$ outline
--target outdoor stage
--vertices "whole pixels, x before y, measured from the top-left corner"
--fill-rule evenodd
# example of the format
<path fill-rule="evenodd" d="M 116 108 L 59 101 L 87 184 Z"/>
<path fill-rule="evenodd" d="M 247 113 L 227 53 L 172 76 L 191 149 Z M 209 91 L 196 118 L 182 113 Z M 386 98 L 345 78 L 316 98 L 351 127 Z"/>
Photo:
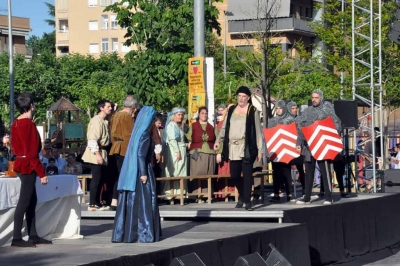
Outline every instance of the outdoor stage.
<path fill-rule="evenodd" d="M 255 204 L 256 211 L 250 212 L 234 209 L 234 202 L 209 204 L 165 205 L 160 207 L 161 214 L 164 218 L 162 224 L 164 236 L 161 242 L 148 244 L 110 244 L 113 211 L 86 212 L 87 205 L 83 205 L 82 218 L 90 216 L 97 219 L 83 219 L 81 233 L 86 237 L 82 240 L 57 240 L 53 246 L 24 250 L 9 248 L 0 248 L 0 265 L 17 265 L 33 263 L 37 265 L 64 264 L 70 265 L 94 263 L 90 265 L 146 265 L 152 262 L 155 266 L 168 265 L 172 259 L 194 251 L 208 265 L 233 265 L 239 256 L 258 252 L 263 256 L 269 243 L 274 244 L 281 253 L 294 265 L 313 265 L 326 265 L 334 263 L 354 261 L 368 257 L 370 262 L 376 260 L 376 254 L 390 255 L 393 247 L 400 242 L 400 194 L 381 194 L 355 194 L 349 198 L 341 199 L 337 193 L 334 197 L 335 203 L 329 206 L 323 206 L 323 199 L 316 199 L 309 205 L 297 205 L 293 203 L 271 204 Z M 112 260 L 112 263 L 104 263 L 105 260 Z M 278 223 L 280 218 L 283 223 Z"/>
<path fill-rule="evenodd" d="M 233 266 L 238 257 L 256 252 L 264 254 L 271 242 L 293 265 L 304 266 L 310 265 L 308 249 L 307 234 L 305 225 L 300 225 L 269 223 L 204 222 L 178 221 L 162 221 L 163 235 L 161 242 L 143 244 L 137 243 L 131 244 L 117 243 L 111 243 L 112 220 L 82 220 L 81 233 L 86 237 L 82 240 L 56 240 L 53 245 L 41 246 L 34 248 L 22 249 L 7 247 L 0 248 L 0 265 L 87 265 L 128 265 L 143 266 L 152 263 L 156 266 L 169 266 L 172 259 L 189 253 L 195 252 L 207 266 Z"/>

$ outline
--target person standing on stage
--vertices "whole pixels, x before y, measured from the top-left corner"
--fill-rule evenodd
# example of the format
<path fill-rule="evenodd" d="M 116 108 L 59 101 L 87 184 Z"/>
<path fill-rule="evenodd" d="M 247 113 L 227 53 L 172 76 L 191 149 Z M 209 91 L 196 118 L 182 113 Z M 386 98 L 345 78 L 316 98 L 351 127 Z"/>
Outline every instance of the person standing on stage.
<path fill-rule="evenodd" d="M 325 188 L 327 188 L 325 192 L 325 199 L 324 204 L 327 205 L 333 204 L 331 190 L 331 178 L 328 167 L 328 161 L 324 160 L 317 161 L 312 155 L 309 147 L 301 132 L 301 128 L 308 126 L 319 120 L 322 120 L 330 116 L 334 122 L 338 135 L 341 131 L 341 122 L 335 113 L 334 109 L 327 105 L 324 105 L 323 91 L 316 89 L 311 94 L 312 105 L 305 109 L 301 115 L 296 120 L 299 130 L 299 134 L 297 144 L 302 146 L 302 155 L 304 155 L 305 163 L 305 171 L 306 175 L 305 184 L 305 198 L 296 202 L 298 204 L 309 204 L 311 200 L 312 187 L 313 187 L 316 162 L 320 171 L 322 180 Z"/>
<path fill-rule="evenodd" d="M 273 182 L 274 196 L 270 200 L 270 202 L 280 202 L 279 190 L 282 183 L 285 185 L 287 201 L 289 202 L 292 196 L 291 193 L 291 164 L 280 162 L 272 162 L 273 176 Z M 268 120 L 268 128 L 272 128 L 279 125 L 287 125 L 296 121 L 293 116 L 289 115 L 285 101 L 280 100 L 276 103 L 275 108 L 276 112 L 276 116 Z"/>
<path fill-rule="evenodd" d="M 116 162 L 118 175 L 119 177 L 124 160 L 126 152 L 132 131 L 134 125 L 132 115 L 135 110 L 135 106 L 137 102 L 136 98 L 132 94 L 125 97 L 123 104 L 123 109 L 120 111 L 115 113 L 111 120 L 110 134 L 112 146 L 110 151 L 110 155 L 114 155 Z M 113 188 L 112 200 L 110 210 L 116 210 L 117 203 L 118 197 L 118 192 L 117 188 L 118 184 L 118 177 Z"/>
<path fill-rule="evenodd" d="M 90 120 L 87 131 L 87 137 L 88 141 L 86 150 L 82 157 L 83 162 L 90 164 L 92 176 L 90 187 L 90 196 L 89 211 L 104 210 L 109 209 L 105 206 L 103 207 L 100 201 L 100 196 L 103 167 L 107 165 L 107 153 L 105 149 L 110 143 L 110 137 L 108 123 L 106 117 L 112 112 L 111 102 L 107 100 L 100 100 L 97 105 L 98 113 Z"/>
<path fill-rule="evenodd" d="M 184 117 L 186 110 L 180 107 L 174 107 L 168 116 L 165 126 L 163 138 L 163 147 L 162 147 L 164 158 L 162 173 L 163 176 L 168 177 L 172 177 L 187 176 L 187 147 L 184 130 Z M 163 190 L 166 195 L 170 195 L 171 189 L 174 189 L 174 195 L 180 195 L 180 187 L 178 182 L 165 181 Z M 184 187 L 182 192 L 185 196 L 187 192 L 187 181 L 184 179 Z M 174 199 L 170 197 L 171 202 L 172 204 Z"/>
<path fill-rule="evenodd" d="M 190 144 L 189 148 L 191 157 L 190 158 L 190 176 L 210 175 L 215 175 L 216 158 L 215 151 L 213 148 L 216 137 L 215 133 L 215 129 L 208 121 L 208 111 L 206 107 L 203 106 L 198 108 L 198 116 L 196 120 L 189 128 L 189 130 L 186 136 Z M 189 189 L 189 193 L 197 193 L 199 188 L 197 180 L 189 183 L 188 185 Z M 202 189 L 201 193 L 206 193 L 208 189 Z M 199 180 L 199 184 L 207 183 L 203 181 Z"/>
<path fill-rule="evenodd" d="M 246 211 L 253 211 L 251 203 L 251 192 L 253 181 L 252 175 L 253 171 L 253 164 L 256 159 L 262 161 L 263 148 L 259 113 L 250 101 L 251 93 L 249 88 L 245 86 L 240 86 L 236 93 L 237 95 L 238 104 L 229 108 L 227 116 L 215 142 L 214 146 L 214 150 L 218 151 L 220 141 L 224 138 L 223 146 L 222 159 L 227 162 L 230 161 L 230 169 L 231 177 L 239 193 L 239 201 L 235 208 L 242 208 L 244 203 Z M 240 177 L 243 172 L 243 178 Z"/>
<path fill-rule="evenodd" d="M 11 127 L 11 133 L 12 139 L 11 143 L 12 151 L 15 155 L 14 171 L 16 171 L 21 181 L 20 196 L 14 214 L 14 224 L 13 237 L 11 246 L 16 247 L 36 247 L 36 244 L 52 244 L 52 242 L 39 237 L 37 234 L 35 220 L 35 213 L 37 201 L 36 186 L 36 177 L 39 176 L 42 185 L 48 184 L 48 177 L 46 176 L 44 167 L 41 162 L 38 155 L 41 150 L 41 141 L 40 136 L 35 124 L 31 121 L 35 107 L 32 94 L 26 93 L 21 93 L 17 98 L 15 102 L 17 109 L 21 114 L 13 123 Z M 24 216 L 26 216 L 27 231 L 29 237 L 28 241 L 23 240 L 21 231 L 23 224 Z"/>
<path fill-rule="evenodd" d="M 153 107 L 148 106 L 144 106 L 136 117 L 134 129 L 129 143 L 118 183 L 118 189 L 119 193 L 118 204 L 113 226 L 112 239 L 112 243 L 121 243 L 119 242 L 132 243 L 136 242 L 145 243 L 156 242 L 160 240 L 161 230 L 160 217 L 157 202 L 156 181 L 151 162 L 153 156 L 155 145 L 152 135 L 155 111 Z"/>
<path fill-rule="evenodd" d="M 305 181 L 304 162 L 304 156 L 300 155 L 300 156 L 292 161 L 292 164 L 296 166 L 297 169 L 299 174 L 299 178 L 302 188 L 302 195 L 306 194 L 305 193 Z M 291 101 L 288 104 L 287 102 L 287 107 L 289 114 L 290 115 L 294 118 L 296 118 L 298 115 L 298 107 L 296 103 L 297 102 Z"/>
<path fill-rule="evenodd" d="M 341 151 L 343 152 L 338 154 L 332 162 L 335 174 L 339 188 L 341 195 L 344 199 L 348 195 L 345 193 L 344 186 L 343 177 L 345 173 L 345 167 L 346 167 L 344 155 L 342 153 L 345 151 Z M 331 108 L 334 112 L 334 107 L 331 102 L 325 101 L 324 102 L 324 108 Z M 320 196 L 324 195 L 325 191 L 323 183 L 321 183 L 320 192 Z M 339 134 L 342 132 L 338 132 Z"/>

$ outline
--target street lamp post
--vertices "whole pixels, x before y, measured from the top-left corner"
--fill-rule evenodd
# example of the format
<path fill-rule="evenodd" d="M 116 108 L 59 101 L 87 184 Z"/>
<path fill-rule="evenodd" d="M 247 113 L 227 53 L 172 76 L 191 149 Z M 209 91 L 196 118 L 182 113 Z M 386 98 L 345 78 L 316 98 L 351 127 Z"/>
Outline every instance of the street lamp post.
<path fill-rule="evenodd" d="M 10 96 L 10 127 L 14 120 L 14 73 L 13 52 L 13 48 L 12 27 L 12 15 L 11 4 L 11 0 L 8 0 L 8 23 L 9 53 L 9 76 Z"/>
<path fill-rule="evenodd" d="M 224 49 L 223 53 L 224 59 L 224 79 L 226 79 L 226 66 L 227 62 L 225 61 L 227 61 L 226 46 L 226 39 L 227 29 L 226 31 L 227 23 L 227 11 L 224 11 L 225 18 L 224 21 Z"/>

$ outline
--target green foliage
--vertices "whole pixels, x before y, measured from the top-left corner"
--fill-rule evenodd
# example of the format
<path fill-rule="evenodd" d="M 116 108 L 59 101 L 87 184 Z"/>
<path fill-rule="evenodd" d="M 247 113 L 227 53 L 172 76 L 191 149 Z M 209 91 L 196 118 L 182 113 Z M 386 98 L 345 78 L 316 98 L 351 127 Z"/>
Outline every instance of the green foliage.
<path fill-rule="evenodd" d="M 352 62 L 351 51 L 352 47 L 351 38 L 351 24 L 352 18 L 351 9 L 351 5 L 347 4 L 343 13 L 341 10 L 341 1 L 328 0 L 324 6 L 326 11 L 321 22 L 313 22 L 310 25 L 314 30 L 318 38 L 322 40 L 329 48 L 324 54 L 325 59 L 328 65 L 333 66 L 337 72 L 343 71 L 345 75 L 345 97 L 351 97 L 351 88 Z M 390 26 L 394 20 L 396 12 L 396 7 L 395 2 L 386 2 L 382 7 L 382 78 L 384 93 L 386 94 L 385 101 L 393 103 L 398 100 L 397 94 L 400 92 L 399 83 L 394 81 L 400 74 L 400 70 L 397 59 L 400 55 L 398 46 L 387 38 L 390 30 Z M 357 25 L 369 19 L 369 15 L 356 9 L 356 21 Z M 358 87 L 356 93 L 368 98 L 370 97 L 370 91 L 368 87 L 362 88 Z M 356 35 L 357 52 L 362 47 L 369 44 L 365 40 Z M 359 64 L 356 64 L 356 76 L 359 77 L 368 70 Z M 369 36 L 369 27 L 367 23 L 367 26 L 361 27 L 357 32 Z M 378 23 L 374 23 L 374 38 L 378 39 Z M 356 5 L 369 7 L 369 1 L 361 0 Z M 365 61 L 369 62 L 370 53 L 368 52 L 362 55 Z M 379 54 L 377 45 L 374 50 L 374 55 Z M 374 1 L 374 9 L 377 10 L 378 1 Z M 374 65 L 378 63 L 377 57 L 374 58 Z M 322 7 L 322 4 L 318 4 L 316 8 Z"/>
<path fill-rule="evenodd" d="M 47 6 L 48 10 L 48 15 L 53 18 L 51 19 L 45 19 L 44 21 L 50 26 L 55 27 L 56 25 L 54 18 L 55 18 L 55 6 L 53 4 L 46 2 L 43 3 Z"/>
<path fill-rule="evenodd" d="M 54 54 L 56 53 L 55 42 L 56 40 L 55 31 L 54 31 L 50 33 L 43 33 L 42 37 L 41 38 L 35 35 L 30 36 L 26 41 L 26 43 L 27 47 L 32 48 L 33 56 L 31 57 L 35 60 L 38 55 L 42 55 L 48 53 Z"/>
<path fill-rule="evenodd" d="M 127 45 L 134 45 L 138 48 L 126 57 L 126 66 L 121 73 L 127 81 L 126 86 L 128 92 L 132 93 L 144 104 L 151 104 L 158 109 L 169 110 L 177 105 L 185 106 L 187 102 L 187 70 L 188 60 L 193 54 L 193 29 L 194 25 L 193 10 L 193 0 L 146 1 L 142 0 L 124 0 L 107 7 L 104 11 L 111 11 L 117 14 L 117 19 L 120 26 L 128 30 L 125 36 Z M 220 28 L 217 20 L 219 11 L 214 7 L 207 4 L 205 8 L 205 26 L 209 37 L 213 29 L 219 34 Z"/>

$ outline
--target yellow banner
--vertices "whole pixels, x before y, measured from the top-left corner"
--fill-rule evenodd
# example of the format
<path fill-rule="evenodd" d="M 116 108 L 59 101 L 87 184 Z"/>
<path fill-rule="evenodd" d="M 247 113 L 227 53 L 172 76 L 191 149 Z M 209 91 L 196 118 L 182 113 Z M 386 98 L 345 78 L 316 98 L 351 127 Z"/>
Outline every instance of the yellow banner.
<path fill-rule="evenodd" d="M 189 93 L 189 97 L 188 104 L 189 105 L 188 110 L 188 118 L 189 124 L 191 124 L 196 121 L 194 118 L 196 113 L 201 106 L 205 106 L 206 93 L 204 92 L 196 92 L 192 93 Z"/>
<path fill-rule="evenodd" d="M 192 57 L 194 58 L 189 58 L 188 63 L 188 80 L 189 86 L 188 109 L 188 118 L 190 125 L 194 122 L 193 118 L 199 107 L 205 106 L 206 102 L 205 84 L 204 75 L 204 57 Z"/>

